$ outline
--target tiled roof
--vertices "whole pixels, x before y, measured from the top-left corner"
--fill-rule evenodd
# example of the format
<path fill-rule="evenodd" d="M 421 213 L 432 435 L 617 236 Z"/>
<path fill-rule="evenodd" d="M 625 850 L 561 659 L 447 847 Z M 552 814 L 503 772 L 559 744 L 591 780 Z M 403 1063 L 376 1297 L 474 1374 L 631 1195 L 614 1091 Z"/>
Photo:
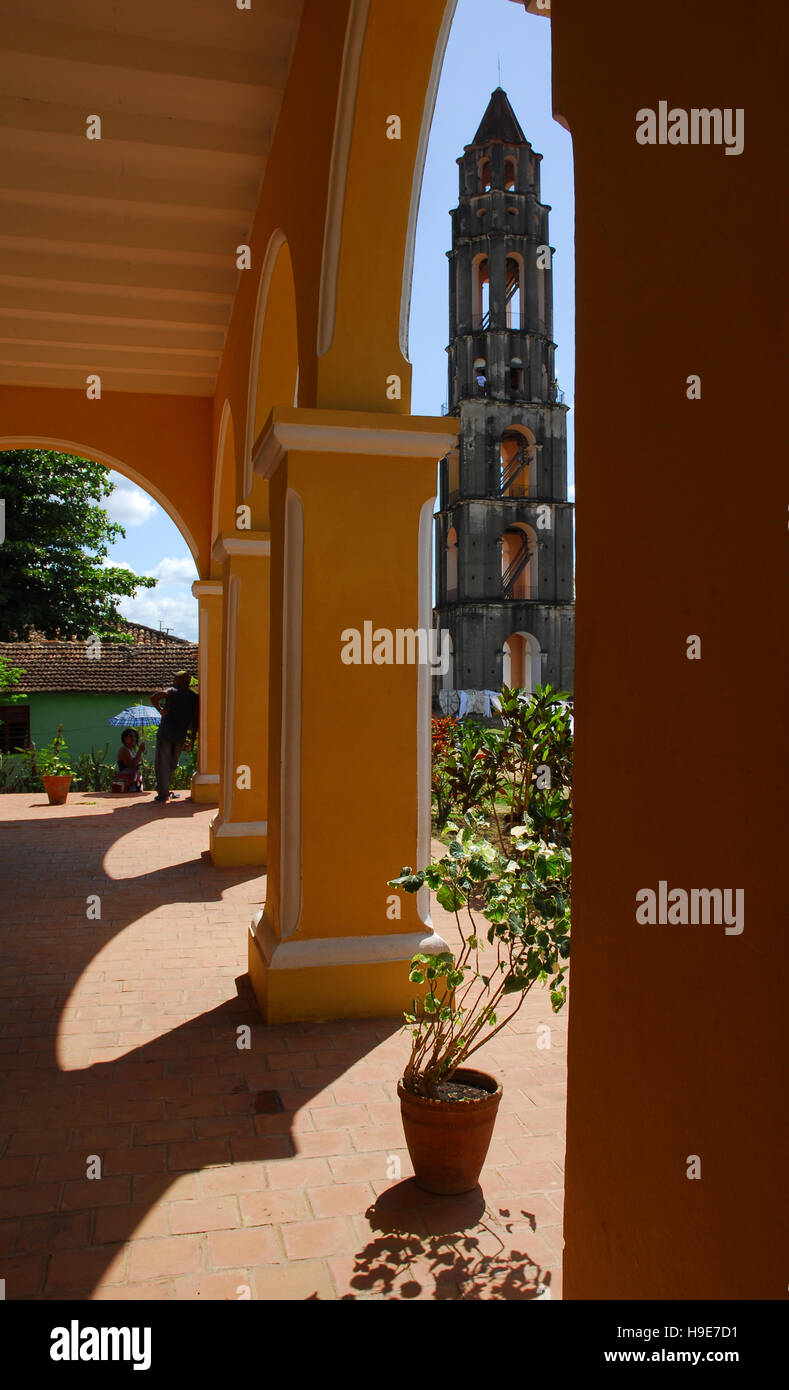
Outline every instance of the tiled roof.
<path fill-rule="evenodd" d="M 169 636 L 143 625 L 126 623 L 127 630 L 135 637 L 134 643 L 102 641 L 99 655 L 87 654 L 95 649 L 88 641 L 77 639 L 47 639 L 33 632 L 26 641 L 0 643 L 0 655 L 10 666 L 22 669 L 21 690 L 31 693 L 53 691 L 145 693 L 170 684 L 175 672 L 182 669 L 197 676 L 198 646 L 185 639 Z"/>

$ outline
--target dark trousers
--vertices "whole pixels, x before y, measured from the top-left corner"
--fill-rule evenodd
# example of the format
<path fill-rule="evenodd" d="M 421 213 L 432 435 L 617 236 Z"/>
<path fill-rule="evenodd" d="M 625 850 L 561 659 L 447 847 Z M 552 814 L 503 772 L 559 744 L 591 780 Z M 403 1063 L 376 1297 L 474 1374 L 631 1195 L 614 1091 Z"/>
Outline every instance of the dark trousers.
<path fill-rule="evenodd" d="M 167 799 L 172 778 L 184 745 L 184 740 L 177 742 L 157 735 L 155 754 L 155 763 L 157 794 L 160 799 Z"/>

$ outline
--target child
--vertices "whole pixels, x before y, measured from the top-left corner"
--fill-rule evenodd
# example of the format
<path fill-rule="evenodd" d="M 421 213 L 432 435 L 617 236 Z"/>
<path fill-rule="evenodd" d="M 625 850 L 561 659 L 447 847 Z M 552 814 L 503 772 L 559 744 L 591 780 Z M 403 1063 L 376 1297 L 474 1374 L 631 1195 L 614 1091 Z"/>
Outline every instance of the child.
<path fill-rule="evenodd" d="M 122 740 L 117 759 L 117 770 L 113 786 L 113 790 L 129 792 L 139 792 L 143 791 L 141 773 L 139 764 L 146 746 L 144 741 L 138 744 L 138 735 L 135 730 L 128 728 L 123 731 L 121 736 Z"/>

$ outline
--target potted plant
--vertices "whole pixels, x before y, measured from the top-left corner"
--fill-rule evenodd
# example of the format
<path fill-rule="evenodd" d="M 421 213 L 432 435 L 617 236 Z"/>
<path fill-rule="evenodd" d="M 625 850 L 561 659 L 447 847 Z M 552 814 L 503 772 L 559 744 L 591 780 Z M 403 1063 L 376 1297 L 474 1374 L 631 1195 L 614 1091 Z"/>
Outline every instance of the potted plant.
<path fill-rule="evenodd" d="M 506 689 L 502 700 L 503 732 L 485 739 L 487 803 L 467 812 L 459 823 L 446 826 L 451 838 L 446 855 L 417 872 L 405 867 L 390 886 L 415 894 L 426 884 L 444 908 L 454 913 L 461 946 L 459 953 L 417 954 L 411 961 L 410 980 L 424 991 L 404 1017 L 412 1047 L 398 1090 L 407 1146 L 413 1163 L 417 1185 L 430 1192 L 459 1194 L 475 1188 L 489 1147 L 502 1094 L 501 1084 L 486 1072 L 466 1066 L 470 1059 L 516 1015 L 534 984 L 549 985 L 553 1011 L 562 1009 L 567 994 L 564 980 L 570 948 L 570 796 L 571 718 L 565 699 L 549 689 L 529 698 Z M 558 786 L 548 786 L 537 770 L 552 764 L 559 770 Z M 524 824 L 512 824 L 512 802 L 524 817 Z M 470 760 L 463 745 L 458 749 L 464 769 Z M 509 996 L 517 996 L 514 1008 L 508 1009 Z"/>
<path fill-rule="evenodd" d="M 66 803 L 73 775 L 67 754 L 67 749 L 62 737 L 62 725 L 59 724 L 57 733 L 52 743 L 39 750 L 33 750 L 34 762 L 38 769 L 50 805 L 61 805 Z"/>

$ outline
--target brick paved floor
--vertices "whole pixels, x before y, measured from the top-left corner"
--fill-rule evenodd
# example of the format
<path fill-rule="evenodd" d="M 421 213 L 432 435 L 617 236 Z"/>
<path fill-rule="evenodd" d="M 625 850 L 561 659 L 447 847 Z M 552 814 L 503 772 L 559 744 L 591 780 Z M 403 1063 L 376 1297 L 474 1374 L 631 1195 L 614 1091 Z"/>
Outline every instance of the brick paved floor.
<path fill-rule="evenodd" d="M 529 1298 L 560 1295 L 564 1103 L 565 1015 L 553 1016 L 545 993 L 533 993 L 519 1015 L 476 1059 L 504 1081 L 503 1101 L 480 1190 L 465 1198 L 431 1198 L 414 1187 L 394 1089 L 408 1046 L 396 1020 L 263 1026 L 245 975 L 247 922 L 263 902 L 265 879 L 253 870 L 216 870 L 202 857 L 212 811 L 189 802 L 157 809 L 147 794 L 138 801 L 75 793 L 64 808 L 49 808 L 42 794 L 0 796 L 0 1274 L 7 1299 L 344 1299 Z M 278 1114 L 261 1112 L 263 1091 L 278 1091 L 284 1107 Z M 251 1024 L 251 1050 L 238 1050 L 236 1028 Z M 551 1049 L 537 1048 L 537 1025 L 551 1025 Z M 435 925 L 448 936 L 454 924 L 438 907 Z M 101 1180 L 87 1176 L 92 1154 L 102 1161 Z"/>

